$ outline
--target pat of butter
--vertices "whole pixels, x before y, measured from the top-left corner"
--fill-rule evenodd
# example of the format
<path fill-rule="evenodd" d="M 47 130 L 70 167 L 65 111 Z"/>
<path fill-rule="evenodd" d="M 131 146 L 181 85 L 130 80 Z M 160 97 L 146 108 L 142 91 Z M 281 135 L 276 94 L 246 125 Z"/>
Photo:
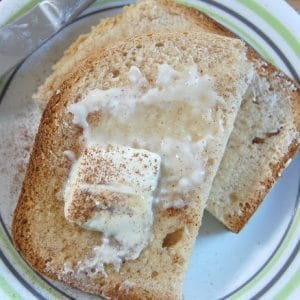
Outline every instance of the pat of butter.
<path fill-rule="evenodd" d="M 156 188 L 159 176 L 161 159 L 159 155 L 143 149 L 137 149 L 116 145 L 101 146 L 97 144 L 91 144 L 84 150 L 82 155 L 74 164 L 70 173 L 69 179 L 66 185 L 64 194 L 65 206 L 65 216 L 67 220 L 90 230 L 100 231 L 108 238 L 112 237 L 122 249 L 122 258 L 129 259 L 135 259 L 146 245 L 151 235 L 151 228 L 153 221 L 153 213 L 152 209 L 153 193 Z"/>

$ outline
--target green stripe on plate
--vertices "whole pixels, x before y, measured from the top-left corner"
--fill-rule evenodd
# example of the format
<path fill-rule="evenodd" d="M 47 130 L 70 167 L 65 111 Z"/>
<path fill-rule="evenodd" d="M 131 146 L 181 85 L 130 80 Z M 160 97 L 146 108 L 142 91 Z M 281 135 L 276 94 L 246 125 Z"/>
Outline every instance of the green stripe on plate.
<path fill-rule="evenodd" d="M 6 280 L 5 278 L 0 275 L 0 289 L 2 289 L 5 294 L 10 298 L 8 299 L 17 300 L 22 300 L 22 298 L 14 288 L 10 286 L 10 285 Z"/>
<path fill-rule="evenodd" d="M 26 274 L 26 277 L 30 279 L 31 282 L 33 282 L 41 288 L 46 291 L 51 295 L 53 296 L 53 299 L 59 299 L 62 297 L 61 294 L 53 289 L 38 277 L 33 271 L 17 253 L 13 246 L 7 237 L 2 226 L 0 226 L 0 242 L 1 246 L 5 248 L 13 259 L 14 265 L 18 265 L 22 271 Z M 22 276 L 21 273 L 20 276 Z"/>
<path fill-rule="evenodd" d="M 274 60 L 270 53 L 260 44 L 255 40 L 247 33 L 242 29 L 225 17 L 220 15 L 213 11 L 204 7 L 199 4 L 191 3 L 185 0 L 175 0 L 175 2 L 183 4 L 187 6 L 195 8 L 205 13 L 214 19 L 223 24 L 231 30 L 241 37 L 249 44 L 258 51 L 261 56 L 273 64 L 275 64 Z"/>
<path fill-rule="evenodd" d="M 300 43 L 297 39 L 281 22 L 264 7 L 254 0 L 238 0 L 239 2 L 251 10 L 256 14 L 259 16 L 269 24 L 287 43 L 293 50 L 299 58 L 300 56 Z"/>
<path fill-rule="evenodd" d="M 278 300 L 289 299 L 289 298 L 296 289 L 300 287 L 300 269 L 298 269 L 298 271 L 294 274 L 290 280 L 279 292 L 274 299 L 274 300 Z"/>
<path fill-rule="evenodd" d="M 300 230 L 300 210 L 298 207 L 294 220 L 294 222 L 288 232 L 282 244 L 275 254 L 272 259 L 266 267 L 250 282 L 242 289 L 232 296 L 231 300 L 234 299 L 240 299 L 241 295 L 249 291 L 254 287 L 260 282 L 268 276 L 270 276 L 270 274 L 272 270 L 276 264 L 277 263 L 284 258 L 287 251 L 294 240 L 297 239 L 297 234 Z"/>
<path fill-rule="evenodd" d="M 14 21 L 18 18 L 23 15 L 33 7 L 41 1 L 39 0 L 30 0 L 23 6 L 19 9 L 11 16 L 6 20 L 5 25 L 6 25 Z"/>

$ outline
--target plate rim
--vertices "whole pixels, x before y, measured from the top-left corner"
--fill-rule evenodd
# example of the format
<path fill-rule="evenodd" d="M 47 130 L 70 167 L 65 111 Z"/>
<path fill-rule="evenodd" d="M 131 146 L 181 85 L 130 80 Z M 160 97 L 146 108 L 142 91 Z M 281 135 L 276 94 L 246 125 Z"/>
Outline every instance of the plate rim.
<path fill-rule="evenodd" d="M 283 236 L 277 247 L 269 258 L 257 272 L 243 284 L 238 288 L 226 295 L 221 299 L 224 299 L 233 296 L 247 285 L 269 264 L 273 257 L 277 252 L 280 247 L 284 244 L 286 236 L 289 233 L 295 222 L 299 225 L 300 216 L 299 202 L 300 196 L 300 183 L 299 181 L 298 189 L 298 193 L 296 203 L 295 211 Z M 97 6 L 94 6 L 91 12 L 87 12 L 87 13 L 74 20 L 71 24 L 89 16 L 102 12 L 106 10 L 110 10 L 122 7 L 127 4 L 120 5 L 116 4 L 117 0 L 110 0 L 106 1 L 98 1 Z M 1 100 L 4 96 L 8 88 L 10 83 L 13 79 L 16 74 L 23 63 L 21 63 L 8 78 L 1 83 L 2 87 L 0 86 L 1 91 L 0 98 L 0 103 L 1 105 Z M 284 265 L 278 273 L 280 273 L 280 276 L 275 275 L 261 291 L 267 291 L 265 290 L 267 286 L 272 287 L 282 274 L 289 266 L 293 260 L 289 260 L 292 257 L 289 257 Z M 72 299 L 72 297 L 66 294 L 62 291 L 56 287 L 51 284 L 48 280 L 37 274 L 42 280 L 48 284 L 63 296 Z M 229 8 L 224 5 L 220 5 L 218 2 L 209 0 L 201 0 L 197 2 L 207 3 L 210 5 L 219 7 L 226 7 L 227 13 Z M 196 8 L 200 10 L 214 18 L 218 18 L 217 14 L 205 8 L 197 6 Z M 0 222 L 3 228 L 6 232 L 7 238 L 11 241 L 10 236 L 2 220 L 1 213 L 0 211 Z M 293 257 L 294 259 L 300 248 L 300 240 L 293 251 L 294 255 Z M 185 6 L 188 2 L 191 6 L 192 1 L 180 0 L 175 1 L 185 4 Z M 39 293 L 33 293 L 40 299 L 46 299 Z M 104 8 L 98 7 L 105 3 L 109 3 L 108 7 Z M 260 290 L 254 297 L 263 295 Z M 298 226 L 294 230 L 299 232 L 300 226 Z M 288 263 L 287 267 L 284 269 L 285 264 Z M 0 258 L 2 251 L 0 247 Z M 2 288 L 1 280 L 0 282 L 0 288 Z M 35 3 L 35 0 L 30 1 Z M 272 281 L 276 278 L 275 282 Z M 238 2 L 244 2 L 243 0 Z M 8 286 L 10 284 L 7 282 Z"/>

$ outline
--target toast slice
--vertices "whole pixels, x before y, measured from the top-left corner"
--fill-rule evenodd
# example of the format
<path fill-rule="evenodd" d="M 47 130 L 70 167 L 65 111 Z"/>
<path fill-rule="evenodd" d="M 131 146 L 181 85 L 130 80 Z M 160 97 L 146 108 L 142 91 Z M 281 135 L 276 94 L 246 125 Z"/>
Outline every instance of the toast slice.
<path fill-rule="evenodd" d="M 256 80 L 244 99 L 243 105 L 238 115 L 234 131 L 229 141 L 227 150 L 212 188 L 208 210 L 231 230 L 235 232 L 240 231 L 255 211 L 275 182 L 286 165 L 299 149 L 300 111 L 300 104 L 299 86 L 272 65 L 261 58 L 250 46 L 248 52 L 248 58 L 256 67 Z M 222 35 L 234 37 L 235 35 L 210 18 L 196 10 L 170 1 L 160 0 L 145 0 L 124 9 L 123 15 L 104 20 L 89 33 L 81 36 L 72 44 L 61 59 L 54 66 L 54 72 L 39 89 L 35 97 L 42 107 L 68 73 L 78 62 L 95 49 L 101 49 L 104 45 L 115 42 L 125 36 L 129 36 L 149 31 L 203 30 Z M 269 105 L 271 98 L 275 100 L 270 112 Z M 239 162 L 239 168 L 234 164 Z"/>
<path fill-rule="evenodd" d="M 206 33 L 192 31 L 183 33 L 152 34 L 132 38 L 91 54 L 79 65 L 59 87 L 59 92 L 53 95 L 44 111 L 20 197 L 14 214 L 13 227 L 13 240 L 17 249 L 34 269 L 51 278 L 59 280 L 84 291 L 115 299 L 181 299 L 184 275 L 199 228 L 211 185 L 221 159 L 243 96 L 253 76 L 251 65 L 247 62 L 245 45 L 239 40 Z M 112 170 L 105 167 L 103 159 L 88 159 L 89 164 L 96 162 L 95 172 L 91 174 L 92 168 L 84 161 L 93 153 L 98 153 L 82 140 L 88 141 L 92 134 L 87 128 L 92 128 L 96 137 L 101 137 L 102 143 L 120 143 L 124 146 L 142 148 L 160 155 L 162 159 L 161 178 L 157 196 L 160 200 L 153 208 L 154 220 L 151 230 L 152 236 L 138 257 L 128 259 L 123 257 L 118 266 L 108 263 L 103 265 L 96 252 L 107 244 L 107 239 L 102 237 L 100 232 L 85 229 L 81 226 L 80 218 L 86 218 L 89 204 L 95 211 L 102 202 L 98 199 L 98 203 L 91 201 L 101 186 L 96 186 L 94 174 L 101 174 L 101 170 Z M 74 186 L 69 184 L 83 179 L 72 175 L 79 168 L 86 176 L 86 184 L 92 184 L 93 192 L 85 188 L 84 193 L 80 199 L 81 203 L 68 199 L 65 205 L 60 196 L 67 186 L 71 195 L 76 194 Z M 104 101 L 106 97 L 101 97 L 95 102 L 86 101 L 87 97 L 95 99 L 95 93 L 118 96 L 120 105 Z M 87 105 L 88 117 L 82 120 L 83 114 L 76 115 L 81 105 Z M 144 94 L 134 98 L 134 86 L 141 83 L 140 89 Z M 125 116 L 131 113 L 128 123 L 119 121 L 125 111 Z M 186 195 L 176 185 L 178 177 L 181 188 L 187 189 Z M 129 105 L 136 100 L 136 111 Z M 91 111 L 91 102 L 99 108 Z M 66 206 L 71 209 L 66 220 Z"/>
<path fill-rule="evenodd" d="M 293 82 L 271 65 L 265 63 L 255 55 L 251 58 L 256 66 L 256 76 L 245 95 L 232 132 L 223 158 L 211 189 L 207 209 L 233 232 L 239 232 L 254 213 L 281 174 L 284 168 L 288 165 L 299 150 L 300 144 L 300 93 L 299 86 Z"/>

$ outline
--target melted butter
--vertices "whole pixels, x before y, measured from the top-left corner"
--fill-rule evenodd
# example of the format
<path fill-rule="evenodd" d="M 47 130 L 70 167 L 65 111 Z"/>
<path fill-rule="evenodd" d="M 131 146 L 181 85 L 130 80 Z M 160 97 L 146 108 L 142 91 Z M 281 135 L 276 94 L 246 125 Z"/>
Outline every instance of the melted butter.
<path fill-rule="evenodd" d="M 94 268 L 99 270 L 103 273 L 105 273 L 104 266 L 106 264 L 112 263 L 118 271 L 121 261 L 123 260 L 136 259 L 148 243 L 151 236 L 151 227 L 153 222 L 152 201 L 152 197 L 149 195 L 144 195 L 142 200 L 140 195 L 132 195 L 126 199 L 127 205 L 130 209 L 124 210 L 124 208 L 113 212 L 104 209 L 100 214 L 96 214 L 85 223 L 83 227 L 90 230 L 96 230 L 105 233 L 106 241 L 100 246 L 93 249 L 98 259 L 89 262 L 89 268 Z M 113 237 L 113 239 L 109 239 L 109 237 Z"/>
<path fill-rule="evenodd" d="M 182 72 L 178 72 L 168 65 L 164 64 L 158 68 L 158 74 L 155 88 L 149 88 L 145 94 L 142 89 L 150 85 L 142 75 L 137 67 L 130 67 L 129 76 L 133 86 L 121 88 L 113 88 L 106 90 L 96 89 L 88 92 L 87 96 L 80 102 L 70 105 L 69 110 L 74 116 L 74 123 L 79 125 L 84 129 L 84 133 L 87 140 L 90 133 L 87 117 L 90 112 L 101 111 L 107 118 L 102 122 L 107 124 L 107 120 L 112 118 L 122 125 L 127 124 L 130 118 L 131 127 L 134 127 L 133 120 L 140 121 L 146 114 L 147 118 L 160 116 L 159 130 L 163 128 L 164 132 L 167 128 L 171 129 L 175 116 L 179 122 L 185 120 L 185 123 L 194 123 L 194 125 L 184 124 L 181 128 L 189 128 L 194 127 L 198 129 L 200 120 L 193 118 L 187 119 L 185 114 L 188 113 L 199 118 L 204 118 L 206 124 L 208 120 L 212 120 L 212 109 L 216 102 L 222 102 L 222 98 L 217 95 L 213 88 L 213 81 L 208 75 L 200 76 L 195 65 Z M 173 116 L 173 118 L 168 117 Z"/>
<path fill-rule="evenodd" d="M 113 246 L 109 243 L 104 243 L 97 248 L 97 255 L 102 254 L 102 259 L 97 260 L 97 269 L 103 272 L 104 264 L 111 263 L 114 255 L 116 255 L 114 262 L 124 259 L 136 259 L 147 244 L 151 236 L 151 228 L 153 221 L 153 213 L 152 209 L 153 195 L 158 182 L 161 159 L 157 154 L 141 149 L 136 149 L 115 145 L 104 146 L 92 143 L 87 146 L 80 157 L 73 165 L 65 189 L 64 197 L 65 203 L 64 211 L 66 219 L 81 226 L 86 229 L 102 232 L 105 238 L 113 240 L 117 249 L 110 251 Z M 90 266 L 94 264 L 92 259 Z"/>
<path fill-rule="evenodd" d="M 84 136 L 87 145 L 93 143 L 104 147 L 109 144 L 148 150 L 159 155 L 161 159 L 161 174 L 160 185 L 155 202 L 166 208 L 172 207 L 181 208 L 189 204 L 189 193 L 199 189 L 205 178 L 208 153 L 213 153 L 215 144 L 223 129 L 223 125 L 220 121 L 221 110 L 216 108 L 225 102 L 214 90 L 213 79 L 208 76 L 200 76 L 195 65 L 180 72 L 175 70 L 169 65 L 164 64 L 159 66 L 158 73 L 154 87 L 152 87 L 136 66 L 131 68 L 128 75 L 131 82 L 129 86 L 104 90 L 97 89 L 89 92 L 86 97 L 77 103 L 70 105 L 68 109 L 74 116 L 73 121 L 84 129 Z M 117 269 L 120 259 L 135 259 L 148 243 L 149 238 L 139 241 L 131 236 L 135 243 L 127 248 L 125 239 L 120 237 L 134 235 L 135 229 L 131 225 L 131 232 L 124 231 L 121 225 L 124 219 L 129 224 L 125 211 L 123 215 L 116 216 L 120 220 L 116 222 L 115 216 L 110 215 L 101 220 L 100 216 L 90 220 L 81 226 L 91 229 L 102 231 L 106 237 L 112 237 L 118 241 L 118 247 L 106 257 L 107 247 L 114 247 L 109 242 L 98 247 L 95 251 L 96 260 L 87 260 L 85 265 L 90 266 L 97 262 L 98 270 L 103 271 L 103 263 L 113 263 Z M 91 125 L 87 121 L 88 113 L 101 112 L 100 123 Z M 150 232 L 153 220 L 145 225 L 140 213 L 136 213 L 134 217 L 136 223 Z M 140 198 L 144 199 L 143 204 L 148 203 L 151 207 L 154 201 L 153 197 L 148 198 L 139 193 Z M 95 185 L 90 192 L 97 194 L 101 192 Z M 124 201 L 132 201 L 127 197 Z M 125 191 L 120 187 L 119 192 Z M 112 259 L 111 253 L 115 253 Z"/>

